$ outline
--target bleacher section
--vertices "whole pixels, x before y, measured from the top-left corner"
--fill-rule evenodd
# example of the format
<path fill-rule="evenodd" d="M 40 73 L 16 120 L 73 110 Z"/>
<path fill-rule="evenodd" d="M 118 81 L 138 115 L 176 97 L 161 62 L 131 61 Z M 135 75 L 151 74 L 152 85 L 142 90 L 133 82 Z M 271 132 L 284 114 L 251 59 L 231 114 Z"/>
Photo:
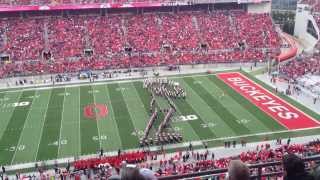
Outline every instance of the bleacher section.
<path fill-rule="evenodd" d="M 133 14 L 111 14 L 107 16 L 98 16 L 88 15 L 63 17 L 59 16 L 21 18 L 6 18 L 0 19 L 0 53 L 3 59 L 0 71 L 0 77 L 20 75 L 73 72 L 85 69 L 97 70 L 117 68 L 141 67 L 158 65 L 189 64 L 224 62 L 244 62 L 265 61 L 266 52 L 273 52 L 271 56 L 275 56 L 279 53 L 280 39 L 268 14 L 249 14 L 241 10 L 231 11 L 217 11 L 213 13 L 196 11 L 191 11 L 176 13 L 146 13 L 137 15 Z M 85 49 L 92 53 L 86 54 Z"/>
<path fill-rule="evenodd" d="M 277 146 L 272 148 L 270 144 L 265 144 L 257 145 L 256 149 L 243 152 L 234 156 L 220 158 L 216 158 L 214 153 L 210 150 L 196 151 L 198 150 L 188 151 L 178 151 L 172 154 L 168 154 L 164 152 L 157 152 L 141 151 L 121 153 L 121 152 L 116 156 L 104 156 L 79 160 L 73 163 L 74 170 L 70 171 L 70 163 L 66 168 L 60 167 L 56 167 L 54 172 L 38 167 L 39 173 L 34 173 L 36 174 L 35 178 L 47 178 L 60 176 L 60 177 L 76 179 L 107 179 L 114 175 L 113 168 L 118 169 L 124 166 L 128 163 L 134 164 L 139 168 L 150 168 L 158 179 L 166 179 L 195 178 L 198 176 L 210 175 L 208 177 L 212 178 L 225 179 L 226 175 L 226 168 L 228 168 L 230 161 L 235 159 L 239 159 L 247 164 L 250 168 L 250 175 L 253 177 L 260 177 L 262 179 L 283 179 L 283 167 L 281 162 L 286 154 L 295 154 L 308 160 L 305 167 L 310 170 L 310 169 L 314 168 L 315 162 L 311 160 L 314 159 L 319 160 L 320 146 L 320 140 L 318 139 L 305 144 L 287 144 L 291 142 L 282 142 L 280 139 Z M 28 176 L 21 175 L 20 178 L 28 178 Z M 233 147 L 225 147 L 228 149 Z"/>

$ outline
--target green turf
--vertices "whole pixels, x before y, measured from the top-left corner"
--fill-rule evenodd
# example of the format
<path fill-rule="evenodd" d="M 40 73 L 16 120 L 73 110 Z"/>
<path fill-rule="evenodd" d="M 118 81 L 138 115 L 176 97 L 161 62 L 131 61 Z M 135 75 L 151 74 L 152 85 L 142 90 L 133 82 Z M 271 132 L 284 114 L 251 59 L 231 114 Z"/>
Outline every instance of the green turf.
<path fill-rule="evenodd" d="M 132 133 L 135 129 L 126 104 L 122 94 L 122 90 L 119 85 L 120 84 L 110 84 L 112 85 L 108 85 L 109 93 L 113 110 L 115 115 L 115 117 L 117 124 L 118 129 L 122 144 L 122 147 L 126 149 L 131 148 L 137 147 L 138 137 L 134 136 L 132 136 Z M 135 112 L 138 113 L 140 112 Z"/>
<path fill-rule="evenodd" d="M 248 134 L 249 133 L 249 129 L 248 129 L 243 125 L 236 122 L 236 121 L 238 118 L 236 117 L 226 108 L 217 100 L 218 97 L 213 96 L 201 85 L 195 85 L 194 82 L 195 82 L 194 78 L 190 77 L 186 78 L 185 79 L 185 80 L 198 95 L 207 103 L 209 107 L 217 113 L 220 118 L 224 120 L 233 131 L 238 135 Z"/>
<path fill-rule="evenodd" d="M 11 164 L 76 156 L 97 153 L 101 148 L 107 151 L 115 151 L 119 149 L 130 149 L 138 147 L 138 138 L 142 135 L 148 121 L 150 114 L 149 104 L 151 99 L 150 93 L 143 88 L 141 80 L 131 82 L 113 82 L 108 84 L 75 86 L 33 90 L 32 89 L 8 92 L 0 92 L 0 165 Z M 317 134 L 318 129 L 281 133 L 277 133 L 286 129 L 223 82 L 213 75 L 184 76 L 172 77 L 186 89 L 187 95 L 186 100 L 174 100 L 177 110 L 172 119 L 190 116 L 196 117 L 196 120 L 184 121 L 175 121 L 170 124 L 170 131 L 175 130 L 182 134 L 185 142 L 203 140 L 208 141 L 210 146 L 222 145 L 222 141 L 216 138 L 234 137 L 246 135 L 246 141 L 257 141 L 271 138 Z M 107 105 L 108 113 L 106 117 L 98 118 L 88 118 L 84 116 L 84 108 L 93 104 Z M 320 115 L 308 109 L 287 96 L 278 94 L 282 98 L 319 120 Z M 155 133 L 165 114 L 161 112 L 151 132 Z M 157 98 L 156 106 L 163 109 L 168 103 L 164 98 Z M 244 74 L 260 84 L 272 91 L 270 87 L 248 74 Z M 27 106 L 12 107 L 12 103 L 30 102 Z M 275 132 L 274 134 L 256 136 L 255 133 Z M 99 113 L 99 109 L 93 108 L 94 113 Z"/>
<path fill-rule="evenodd" d="M 272 118 L 262 111 L 256 106 L 254 105 L 248 100 L 245 97 L 241 96 L 234 90 L 222 81 L 215 76 L 211 76 L 209 79 L 214 83 L 215 83 L 216 87 L 218 87 L 224 90 L 224 92 L 240 105 L 244 109 L 246 110 L 254 116 L 255 116 L 255 119 L 262 123 L 268 130 L 273 130 L 271 131 L 280 130 L 284 130 L 284 129 L 280 124 L 275 121 L 272 120 Z M 234 103 L 228 103 L 230 105 Z M 241 116 L 242 115 L 238 113 L 238 115 L 240 115 Z"/>
<path fill-rule="evenodd" d="M 108 108 L 108 116 L 102 118 L 97 121 L 99 136 L 100 134 L 101 148 L 107 151 L 114 151 L 121 147 L 121 142 L 120 138 L 119 133 L 117 130 L 118 128 L 116 123 L 114 114 L 113 110 L 111 106 L 111 102 L 108 90 L 106 86 L 104 85 L 98 85 L 100 86 L 95 86 L 93 87 L 96 92 L 94 95 L 95 102 L 99 104 L 106 104 Z"/>
<path fill-rule="evenodd" d="M 56 158 L 58 154 L 58 150 L 60 142 L 59 140 L 61 125 L 63 107 L 65 88 L 58 88 L 52 90 L 50 99 L 48 107 L 46 111 L 45 121 L 43 127 L 42 133 L 37 156 L 37 160 L 47 160 Z"/>
<path fill-rule="evenodd" d="M 276 93 L 276 95 L 288 102 L 295 106 L 301 110 L 305 113 L 306 113 L 316 119 L 320 121 L 320 114 L 317 113 L 306 107 L 300 103 L 294 100 L 288 96 L 282 93 Z M 273 88 L 269 86 L 265 83 L 253 76 L 248 73 L 241 71 L 241 73 L 242 73 L 254 81 L 270 91 L 275 93 Z"/>
<path fill-rule="evenodd" d="M 81 150 L 81 154 L 90 154 L 98 152 L 100 149 L 100 139 L 97 127 L 97 122 L 95 118 L 93 119 L 89 119 L 84 116 L 84 111 L 83 111 L 86 106 L 91 105 L 95 103 L 94 101 L 93 90 L 91 86 L 84 86 L 80 87 L 80 112 L 81 110 L 80 119 L 80 128 Z"/>
<path fill-rule="evenodd" d="M 15 155 L 13 159 L 13 163 L 18 163 L 35 161 L 36 159 L 38 149 L 43 127 L 45 120 L 47 109 L 51 95 L 51 90 L 45 90 L 43 91 L 37 91 L 28 115 L 28 117 L 25 123 L 23 131 L 21 132 L 20 141 L 18 146 L 19 148 L 15 151 Z M 22 148 L 25 146 L 24 150 Z"/>
<path fill-rule="evenodd" d="M 74 88 L 66 88 L 63 106 L 68 108 L 64 108 L 62 112 L 61 128 L 59 141 L 60 139 L 60 145 L 58 151 L 58 156 L 59 158 L 77 156 L 81 154 L 80 123 L 80 119 L 82 111 L 79 107 L 80 107 L 80 89 L 76 87 Z"/>
<path fill-rule="evenodd" d="M 17 107 L 15 108 L 11 117 L 9 123 L 6 128 L 0 141 L 1 147 L 3 147 L 0 151 L 1 156 L 0 157 L 0 164 L 6 164 L 10 163 L 15 151 L 25 122 L 27 118 L 28 114 L 31 104 L 27 106 Z M 19 100 L 19 102 L 23 102 L 28 101 L 28 97 L 34 95 L 35 91 L 24 91 L 21 96 Z M 10 150 L 10 149 L 14 149 L 15 150 Z"/>

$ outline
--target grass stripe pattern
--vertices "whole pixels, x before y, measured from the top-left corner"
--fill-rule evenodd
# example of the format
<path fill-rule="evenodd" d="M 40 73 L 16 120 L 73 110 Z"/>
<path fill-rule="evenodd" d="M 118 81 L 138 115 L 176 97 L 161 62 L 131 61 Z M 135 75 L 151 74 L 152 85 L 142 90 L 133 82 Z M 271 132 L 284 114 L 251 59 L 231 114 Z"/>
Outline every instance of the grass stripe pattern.
<path fill-rule="evenodd" d="M 42 133 L 41 139 L 37 156 L 37 160 L 49 160 L 57 158 L 58 154 L 58 149 L 60 142 L 59 138 L 60 134 L 61 123 L 62 117 L 62 111 L 64 99 L 65 88 L 58 88 L 52 90 L 49 102 Z"/>
<path fill-rule="evenodd" d="M 150 114 L 149 104 L 151 99 L 150 93 L 143 86 L 142 81 L 122 82 L 114 82 L 66 87 L 57 87 L 45 89 L 29 90 L 17 90 L 13 92 L 0 92 L 0 165 L 13 164 L 92 154 L 96 153 L 102 148 L 106 151 L 115 151 L 119 149 L 127 149 L 138 148 L 139 139 L 134 130 L 140 130 L 139 135 L 143 132 Z M 174 116 L 174 120 L 168 127 L 182 134 L 185 144 L 191 141 L 208 140 L 210 146 L 224 145 L 222 141 L 216 138 L 232 137 L 236 140 L 240 140 L 239 135 L 251 135 L 244 140 L 248 141 L 260 141 L 268 138 L 291 137 L 318 134 L 319 129 L 313 129 L 301 131 L 276 133 L 285 129 L 273 119 L 222 81 L 213 75 L 206 75 L 196 76 L 181 76 L 171 78 L 185 88 L 187 93 L 187 99 L 172 99 L 178 108 Z M 84 114 L 84 108 L 95 103 L 106 105 L 108 109 L 108 115 L 102 118 L 97 118 L 95 114 L 99 113 L 99 108 L 92 106 L 93 117 L 89 117 Z M 277 95 L 319 120 L 320 115 L 310 110 L 286 96 L 278 94 Z M 164 113 L 159 113 L 159 117 L 151 131 L 151 138 L 164 117 Z M 163 98 L 157 97 L 156 106 L 164 108 L 168 106 L 168 102 Z M 179 121 L 180 116 L 186 117 L 191 114 L 196 119 Z M 258 136 L 254 134 L 268 132 L 274 133 L 266 136 Z M 258 83 L 262 83 L 250 75 L 243 73 Z M 268 85 L 262 84 L 266 89 L 273 90 Z M 251 120 L 246 123 L 239 122 L 246 119 Z"/>
<path fill-rule="evenodd" d="M 7 164 L 11 163 L 11 160 L 17 147 L 24 124 L 31 105 L 32 103 L 30 102 L 28 97 L 34 95 L 35 91 L 24 91 L 21 96 L 19 100 L 17 103 L 12 116 L 8 125 L 0 141 L 0 164 Z M 21 105 L 20 102 L 29 102 L 29 104 L 27 105 Z"/>
<path fill-rule="evenodd" d="M 80 109 L 81 113 L 80 117 L 80 124 L 81 144 L 81 154 L 85 155 L 87 154 L 91 154 L 99 151 L 100 149 L 100 139 L 97 127 L 97 122 L 95 118 L 91 119 L 88 119 L 88 118 L 84 116 L 84 109 L 85 107 L 94 103 L 93 90 L 94 89 L 90 86 L 84 86 L 80 87 Z"/>

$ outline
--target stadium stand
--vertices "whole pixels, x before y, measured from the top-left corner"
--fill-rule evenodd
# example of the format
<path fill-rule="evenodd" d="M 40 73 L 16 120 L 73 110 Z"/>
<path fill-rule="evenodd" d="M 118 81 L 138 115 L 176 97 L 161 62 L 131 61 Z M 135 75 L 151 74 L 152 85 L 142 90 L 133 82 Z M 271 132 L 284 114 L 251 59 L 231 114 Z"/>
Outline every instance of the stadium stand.
<path fill-rule="evenodd" d="M 9 56 L 9 60 L 0 70 L 1 77 L 19 75 L 56 73 L 67 72 L 75 72 L 85 69 L 98 70 L 103 69 L 118 68 L 141 67 L 158 65 L 189 64 L 220 62 L 233 62 L 260 61 L 265 59 L 267 50 L 275 55 L 279 53 L 280 39 L 268 14 L 249 14 L 239 10 L 237 11 L 226 11 L 213 13 L 201 12 L 182 12 L 178 14 L 166 13 L 148 13 L 137 15 L 111 15 L 107 17 L 99 16 L 70 16 L 66 17 L 56 16 L 1 19 L 1 44 L 0 54 Z M 93 53 L 86 54 L 85 49 Z M 255 23 L 258 21 L 263 23 Z"/>
<path fill-rule="evenodd" d="M 286 80 L 288 80 L 294 84 L 298 85 L 309 90 L 313 93 L 315 97 L 319 96 L 318 89 L 319 91 L 319 82 L 315 78 L 319 75 L 320 71 L 320 66 L 319 51 L 320 45 L 319 41 L 315 46 L 313 55 L 303 53 L 297 57 L 292 59 L 292 61 L 286 62 L 280 65 L 279 72 Z M 320 8 L 320 2 L 315 0 L 303 0 L 298 3 L 305 4 L 309 4 L 312 8 L 312 15 L 319 28 L 320 26 L 320 14 L 319 16 Z"/>
<path fill-rule="evenodd" d="M 280 74 L 284 76 L 287 80 L 291 80 L 295 81 L 301 78 L 306 75 L 319 75 L 320 71 L 320 62 L 319 55 L 320 54 L 316 53 L 312 55 L 303 54 L 296 58 L 292 61 L 285 63 L 281 65 L 279 70 Z M 313 7 L 314 12 L 312 14 L 319 28 L 320 26 L 320 16 L 318 12 L 320 11 L 320 4 L 318 1 L 312 0 L 304 0 L 299 2 L 303 4 L 308 4 L 312 7 Z M 318 41 L 315 47 L 315 51 L 319 50 L 320 45 Z"/>
<path fill-rule="evenodd" d="M 273 58 L 279 54 L 281 41 L 276 31 L 269 14 L 250 14 L 242 10 L 226 10 L 212 12 L 192 11 L 173 13 L 164 12 L 160 13 L 156 12 L 139 14 L 111 14 L 107 16 L 87 15 L 82 15 L 26 17 L 13 17 L 0 19 L 0 54 L 9 58 L 4 58 L 0 70 L 0 78 L 21 75 L 37 75 L 42 74 L 78 72 L 85 69 L 97 70 L 184 64 L 250 62 L 265 61 L 270 54 Z M 267 144 L 257 147 L 256 151 L 244 152 L 235 157 L 227 157 L 215 160 L 213 152 L 178 152 L 172 157 L 166 158 L 164 153 L 156 154 L 149 152 L 137 152 L 121 153 L 117 156 L 82 159 L 73 163 L 74 171 L 69 171 L 69 167 L 62 170 L 56 167 L 54 174 L 50 174 L 39 167 L 40 178 L 46 180 L 49 176 L 79 179 L 84 176 L 100 179 L 112 177 L 111 169 L 123 167 L 123 162 L 135 164 L 140 168 L 153 170 L 155 175 L 160 178 L 175 175 L 181 175 L 228 168 L 232 159 L 238 159 L 247 164 L 253 164 L 280 161 L 286 153 L 295 153 L 305 157 L 320 153 L 320 142 L 318 140 L 304 145 L 283 145 L 279 148 L 273 149 Z M 282 66 L 280 70 L 290 78 L 295 78 L 308 72 L 319 73 L 320 69 L 319 57 L 315 57 L 301 62 L 294 61 Z M 15 1 L 1 0 L 0 5 L 34 5 L 77 4 L 117 2 L 126 2 L 126 0 L 64 0 L 44 1 L 32 0 Z M 280 173 L 279 177 L 283 177 L 282 166 L 263 167 L 262 173 Z M 252 176 L 259 174 L 258 167 L 250 170 Z M 226 173 L 214 175 L 215 176 L 224 178 Z M 307 3 L 317 4 L 314 1 L 308 0 Z M 145 0 L 136 0 L 142 2 Z"/>
<path fill-rule="evenodd" d="M 79 4 L 83 4 L 102 3 L 119 3 L 138 2 L 165 2 L 165 0 L 1 0 L 0 3 L 0 5 L 9 5 L 13 6 L 30 5 L 60 5 Z"/>
<path fill-rule="evenodd" d="M 319 55 L 315 55 L 317 56 L 307 57 L 303 57 L 303 59 L 299 61 L 291 61 L 282 66 L 281 65 L 280 71 L 281 73 L 286 75 L 289 79 L 296 79 L 308 73 L 313 74 L 319 74 L 320 72 L 320 60 Z"/>
<path fill-rule="evenodd" d="M 118 172 L 129 164 L 133 164 L 136 166 L 128 165 L 134 167 L 152 170 L 154 177 L 161 179 L 176 179 L 179 177 L 194 177 L 191 173 L 207 175 L 212 178 L 220 178 L 224 179 L 226 170 L 234 159 L 238 159 L 245 163 L 250 169 L 250 174 L 252 177 L 257 176 L 263 177 L 263 179 L 271 178 L 272 179 L 281 179 L 288 174 L 288 168 L 293 167 L 288 165 L 288 161 L 292 165 L 297 162 L 301 162 L 300 157 L 310 159 L 306 163 L 305 167 L 300 167 L 294 171 L 305 172 L 297 175 L 313 179 L 310 175 L 303 170 L 304 168 L 309 171 L 317 166 L 312 159 L 318 159 L 316 155 L 320 153 L 320 140 L 318 139 L 305 144 L 280 144 L 275 148 L 271 148 L 270 144 L 262 144 L 257 146 L 255 150 L 244 152 L 236 156 L 220 158 L 218 159 L 214 157 L 214 153 L 208 150 L 204 151 L 179 151 L 170 156 L 163 152 L 156 153 L 147 151 L 127 152 L 121 152 L 116 156 L 102 156 L 94 158 L 79 160 L 73 163 L 74 170 L 70 170 L 70 163 L 66 168 L 56 167 L 54 173 L 45 170 L 41 167 L 37 168 L 39 172 L 39 177 L 45 178 L 50 177 L 62 177 L 79 179 L 80 177 L 95 178 L 109 178 L 114 176 L 113 167 Z M 217 174 L 210 174 L 211 170 L 217 172 Z M 283 171 L 287 171 L 287 174 L 283 174 Z M 285 161 L 283 165 L 279 162 Z M 189 174 L 191 176 L 185 176 Z"/>
<path fill-rule="evenodd" d="M 302 4 L 306 4 L 311 5 L 309 6 L 313 8 L 312 9 L 316 12 L 320 12 L 320 2 L 316 0 L 303 0 L 299 2 Z"/>

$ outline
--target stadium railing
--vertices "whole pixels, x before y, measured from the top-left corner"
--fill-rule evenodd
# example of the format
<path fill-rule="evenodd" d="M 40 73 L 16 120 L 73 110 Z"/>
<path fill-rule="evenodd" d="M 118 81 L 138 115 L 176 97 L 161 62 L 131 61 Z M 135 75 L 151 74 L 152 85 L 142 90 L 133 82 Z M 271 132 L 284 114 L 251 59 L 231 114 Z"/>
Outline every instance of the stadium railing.
<path fill-rule="evenodd" d="M 225 169 L 217 169 L 192 173 L 185 174 L 179 175 L 175 175 L 159 177 L 158 179 L 161 180 L 167 180 L 186 179 L 192 179 L 196 177 L 205 177 L 207 178 L 221 175 L 227 173 L 228 169 L 224 168 Z M 257 170 L 255 175 L 251 175 L 251 179 L 261 180 L 263 176 L 264 177 L 270 177 L 281 176 L 283 175 L 283 171 L 278 171 L 270 173 L 264 173 L 262 172 L 262 168 L 273 166 L 277 166 L 282 165 L 282 161 L 272 161 L 274 162 L 270 162 L 253 164 L 248 165 L 251 171 L 253 169 L 257 169 Z M 304 162 L 319 161 L 320 161 L 320 155 L 316 155 L 314 156 L 310 156 L 303 159 Z M 307 167 L 308 171 L 309 170 L 311 169 Z"/>

